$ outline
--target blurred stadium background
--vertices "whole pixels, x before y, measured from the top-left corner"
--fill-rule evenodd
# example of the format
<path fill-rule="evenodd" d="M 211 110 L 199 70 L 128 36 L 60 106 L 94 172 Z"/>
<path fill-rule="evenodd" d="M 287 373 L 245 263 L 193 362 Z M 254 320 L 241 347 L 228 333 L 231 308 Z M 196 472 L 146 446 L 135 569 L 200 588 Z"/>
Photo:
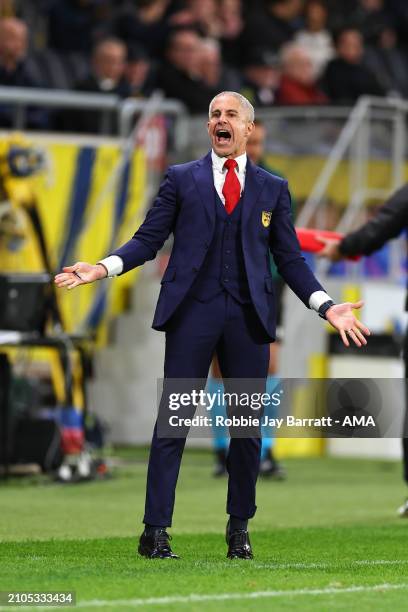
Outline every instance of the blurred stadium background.
<path fill-rule="evenodd" d="M 408 9 L 404 0 L 253 0 L 143 0 L 135 1 L 87 0 L 0 0 L 0 455 L 2 475 L 9 477 L 8 502 L 8 521 L 20 493 L 13 476 L 41 472 L 64 481 L 106 477 L 135 456 L 144 470 L 144 455 L 122 447 L 148 446 L 155 417 L 157 380 L 162 374 L 164 336 L 150 329 L 153 311 L 172 242 L 167 243 L 156 260 L 119 278 L 69 292 L 55 292 L 50 281 L 56 270 L 77 260 L 95 262 L 132 235 L 150 205 L 167 166 L 202 156 L 207 152 L 206 109 L 215 92 L 226 89 L 238 90 L 251 100 L 266 129 L 264 164 L 287 177 L 296 205 L 296 226 L 348 232 L 372 216 L 383 201 L 407 180 Z M 305 252 L 305 257 L 335 300 L 367 302 L 361 316 L 373 333 L 367 349 L 343 351 L 339 339 L 288 292 L 284 293 L 279 376 L 305 378 L 396 378 L 395 395 L 390 401 L 403 414 L 401 346 L 406 324 L 404 308 L 407 269 L 405 235 L 366 259 L 330 265 Z M 330 470 L 362 470 L 360 486 L 370 483 L 389 465 L 394 495 L 398 487 L 396 459 L 401 457 L 400 439 L 293 439 L 277 438 L 275 455 L 288 463 L 289 477 L 302 472 L 298 458 L 308 458 L 306 466 L 327 478 Z M 302 388 L 294 399 L 294 412 L 300 415 L 308 393 Z M 328 457 L 374 458 L 373 463 L 339 463 Z M 19 525 L 9 523 L 1 537 L 19 540 Z M 202 464 L 191 449 L 192 465 L 212 468 L 208 452 Z M 34 529 L 34 538 L 60 537 L 45 528 Z M 382 522 L 386 513 L 383 499 L 372 521 Z M 209 476 L 203 479 L 203 498 L 214 490 Z M 210 440 L 191 440 L 189 445 L 210 449 Z M 136 524 L 139 507 L 128 507 L 126 512 Z M 129 536 L 130 520 L 123 529 L 106 535 Z M 302 511 L 285 525 L 289 528 L 302 521 Z M 279 490 L 262 494 L 273 504 Z M 390 514 L 399 500 L 390 496 Z M 138 501 L 142 498 L 143 481 L 139 479 Z M 31 529 L 22 529 L 23 537 L 29 539 Z M 334 522 L 344 519 L 337 511 Z"/>

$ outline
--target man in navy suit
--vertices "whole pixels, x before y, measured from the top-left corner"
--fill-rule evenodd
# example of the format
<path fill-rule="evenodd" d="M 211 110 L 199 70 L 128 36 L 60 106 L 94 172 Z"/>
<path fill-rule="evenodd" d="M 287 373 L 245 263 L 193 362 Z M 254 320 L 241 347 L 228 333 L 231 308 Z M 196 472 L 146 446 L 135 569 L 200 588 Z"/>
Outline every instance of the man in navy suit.
<path fill-rule="evenodd" d="M 214 352 L 218 358 L 224 380 L 237 379 L 265 380 L 268 372 L 269 345 L 275 338 L 275 302 L 269 255 L 271 250 L 280 274 L 306 307 L 315 309 L 337 329 L 348 347 L 350 338 L 359 346 L 366 344 L 368 329 L 353 316 L 352 309 L 362 307 L 362 302 L 335 305 L 314 276 L 302 257 L 292 221 L 288 182 L 254 165 L 247 159 L 246 144 L 254 126 L 254 109 L 247 99 L 235 92 L 222 92 L 211 101 L 207 128 L 213 149 L 202 159 L 169 168 L 156 198 L 143 223 L 130 240 L 105 259 L 95 265 L 80 262 L 65 268 L 56 278 L 57 286 L 71 288 L 109 276 L 123 273 L 155 257 L 170 233 L 174 233 L 174 247 L 164 276 L 152 328 L 166 332 L 164 372 L 165 381 L 177 379 L 206 379 Z M 176 486 L 185 438 L 160 437 L 156 423 L 150 453 L 144 521 L 145 529 L 140 539 L 139 553 L 150 558 L 177 557 L 171 550 L 166 528 L 171 526 Z M 227 540 L 229 558 L 252 559 L 252 551 L 246 526 L 255 513 L 255 489 L 259 468 L 261 441 L 258 435 L 232 438 L 228 455 Z"/>

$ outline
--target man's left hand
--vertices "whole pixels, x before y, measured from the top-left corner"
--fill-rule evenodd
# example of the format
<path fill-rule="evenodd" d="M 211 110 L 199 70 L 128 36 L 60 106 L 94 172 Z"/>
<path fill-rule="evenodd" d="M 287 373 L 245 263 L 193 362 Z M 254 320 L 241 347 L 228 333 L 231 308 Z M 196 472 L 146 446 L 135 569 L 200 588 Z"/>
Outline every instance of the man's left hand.
<path fill-rule="evenodd" d="M 359 347 L 367 344 L 367 341 L 365 337 L 370 335 L 370 330 L 356 318 L 353 313 L 353 309 L 360 309 L 363 305 L 363 300 L 356 303 L 349 303 L 351 302 L 333 305 L 326 313 L 326 318 L 334 328 L 338 330 L 345 346 L 349 346 L 348 336 Z"/>

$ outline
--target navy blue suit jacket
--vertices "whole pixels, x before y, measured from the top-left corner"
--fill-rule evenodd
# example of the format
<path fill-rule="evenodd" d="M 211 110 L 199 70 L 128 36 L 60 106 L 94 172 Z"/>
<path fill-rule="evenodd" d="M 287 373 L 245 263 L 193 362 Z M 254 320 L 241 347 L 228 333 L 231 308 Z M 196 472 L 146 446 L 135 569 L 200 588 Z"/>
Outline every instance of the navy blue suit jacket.
<path fill-rule="evenodd" d="M 169 167 L 156 198 L 143 223 L 130 240 L 111 254 L 122 257 L 125 272 L 154 258 L 170 234 L 174 233 L 174 243 L 169 263 L 161 282 L 162 286 L 152 325 L 154 329 L 165 330 L 167 322 L 186 296 L 202 265 L 212 241 L 215 224 L 215 199 L 211 152 L 199 160 Z M 292 220 L 290 198 L 287 181 L 273 175 L 251 163 L 248 158 L 242 204 L 242 245 L 251 298 L 262 323 L 271 338 L 275 338 L 276 316 L 273 279 L 271 275 L 269 251 L 271 251 L 280 274 L 304 304 L 309 307 L 310 294 L 323 289 L 302 257 Z M 266 222 L 271 212 L 269 226 Z"/>

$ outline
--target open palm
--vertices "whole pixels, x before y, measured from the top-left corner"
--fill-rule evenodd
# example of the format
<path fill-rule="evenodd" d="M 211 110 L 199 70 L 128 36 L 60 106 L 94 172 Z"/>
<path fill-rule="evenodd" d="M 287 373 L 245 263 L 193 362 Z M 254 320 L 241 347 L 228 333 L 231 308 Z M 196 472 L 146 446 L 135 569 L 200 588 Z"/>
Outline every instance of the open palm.
<path fill-rule="evenodd" d="M 106 271 L 102 265 L 94 265 L 84 262 L 78 262 L 71 266 L 67 266 L 63 268 L 63 272 L 55 276 L 55 284 L 60 288 L 66 287 L 66 288 L 71 289 L 80 285 L 91 283 L 102 278 L 106 277 Z"/>
<path fill-rule="evenodd" d="M 358 301 L 360 302 L 352 303 L 348 302 L 332 306 L 326 313 L 326 317 L 332 326 L 339 331 L 344 344 L 348 347 L 349 343 L 347 336 L 348 335 L 358 347 L 368 344 L 365 336 L 371 335 L 369 329 L 354 316 L 353 309 L 360 309 L 363 305 L 363 301 Z"/>

